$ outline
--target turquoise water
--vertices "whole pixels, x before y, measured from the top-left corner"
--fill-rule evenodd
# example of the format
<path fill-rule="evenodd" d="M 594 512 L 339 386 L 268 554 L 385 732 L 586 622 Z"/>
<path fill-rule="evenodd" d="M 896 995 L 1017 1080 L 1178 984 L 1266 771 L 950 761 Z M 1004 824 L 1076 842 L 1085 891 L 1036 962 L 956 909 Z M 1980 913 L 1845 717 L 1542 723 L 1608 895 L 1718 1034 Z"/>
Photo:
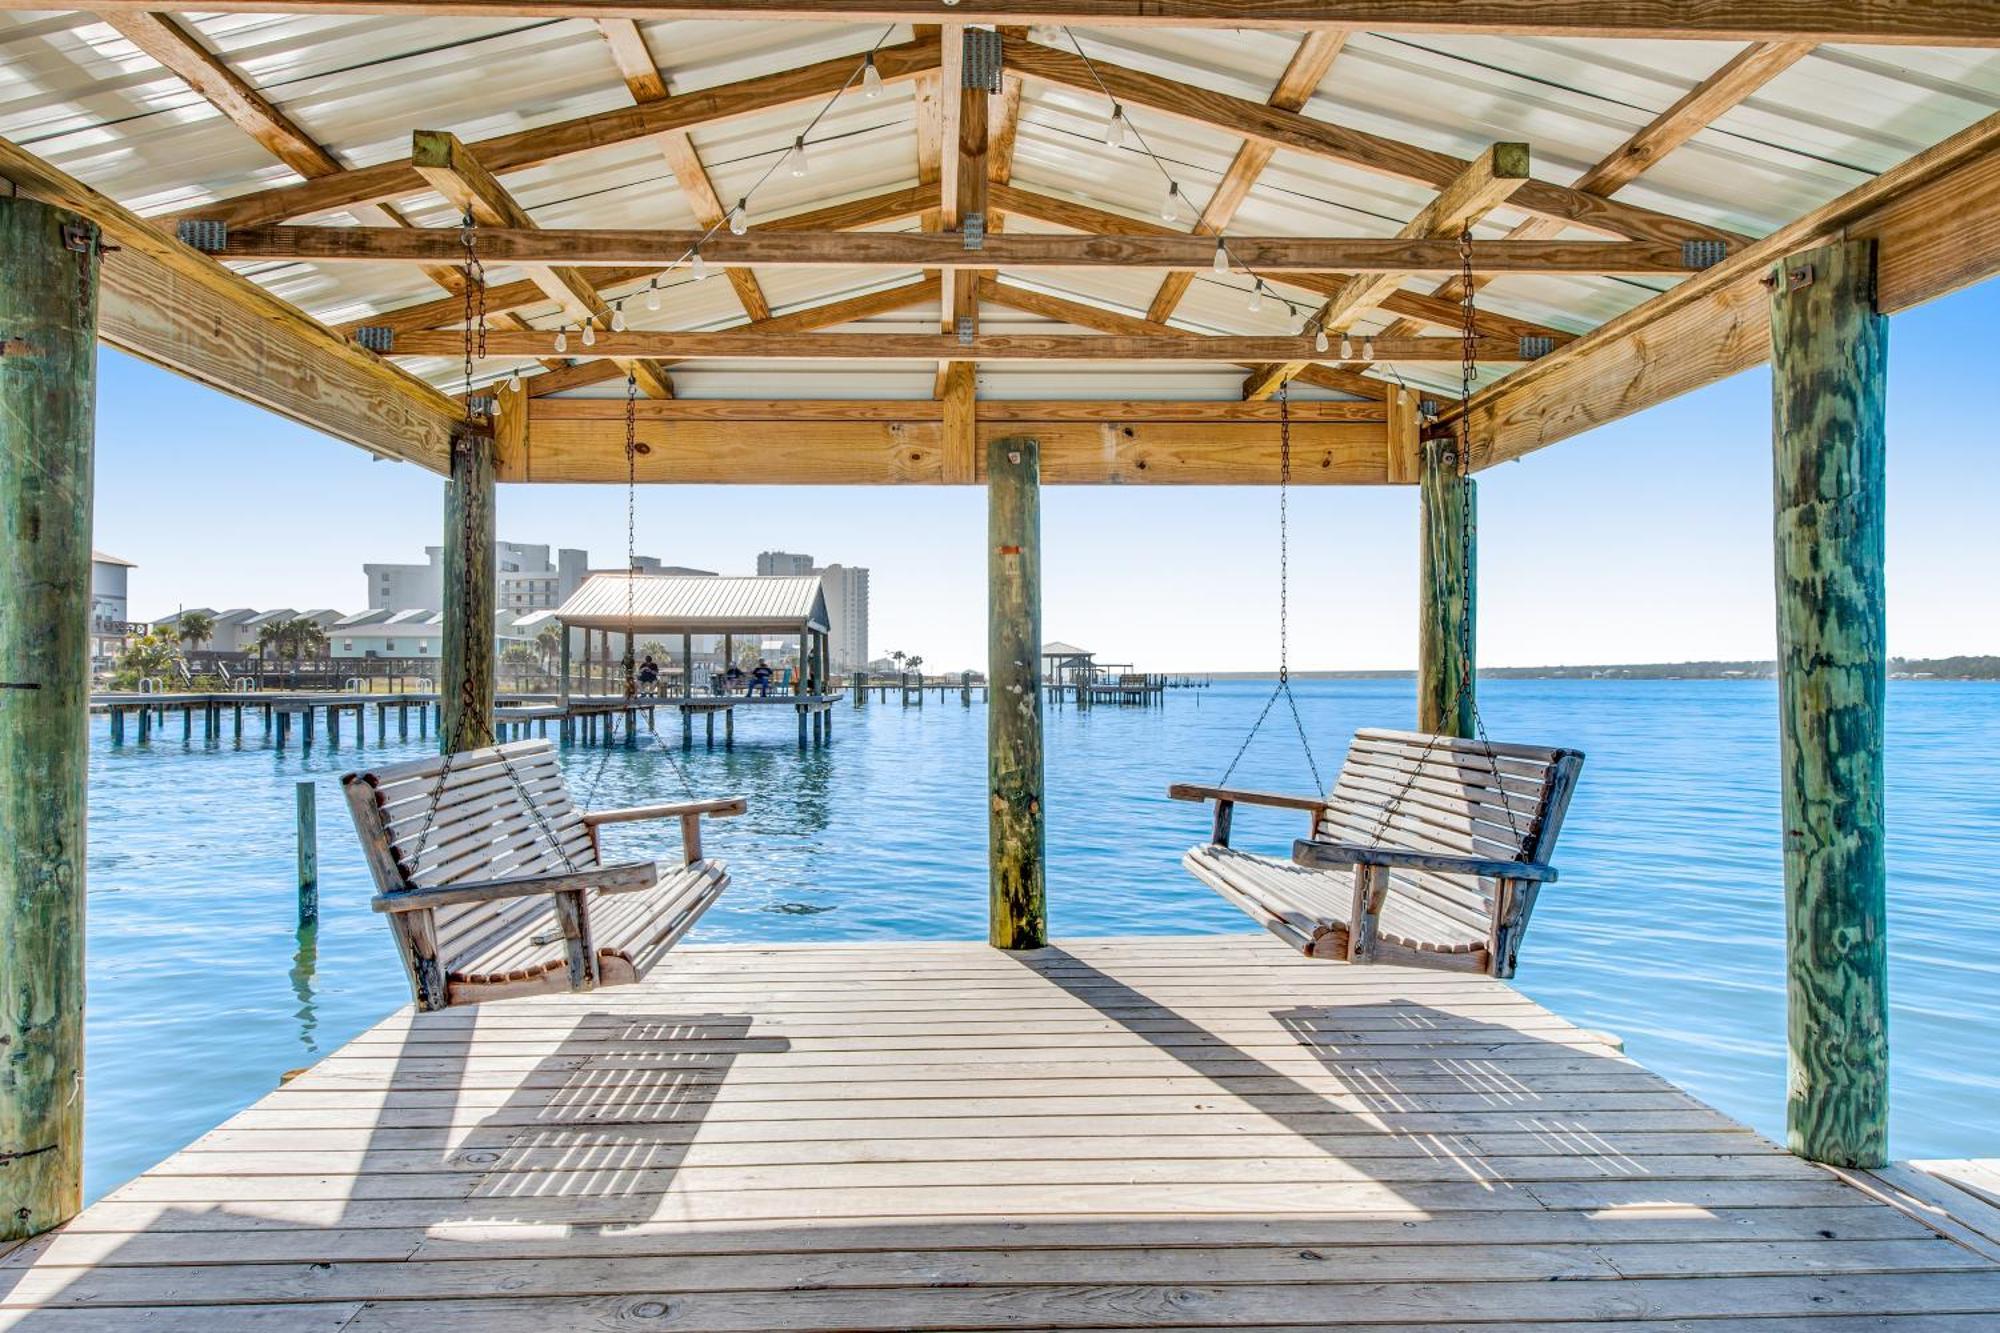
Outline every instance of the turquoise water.
<path fill-rule="evenodd" d="M 146 1168 L 407 1000 L 334 779 L 343 771 L 422 753 L 420 742 L 273 749 L 252 722 L 242 743 L 184 744 L 173 720 L 152 744 L 111 749 L 102 719 L 95 722 L 91 798 L 87 1188 L 92 1198 Z M 1561 882 L 1541 897 L 1518 984 L 1580 1024 L 1622 1034 L 1633 1056 L 1768 1134 L 1782 1128 L 1784 1015 L 1774 687 L 1768 682 L 1490 681 L 1481 692 L 1494 737 L 1579 746 L 1589 758 L 1560 847 Z M 705 942 L 984 937 L 984 708 L 952 699 L 917 709 L 840 707 L 832 746 L 802 754 L 789 715 L 744 718 L 734 750 L 696 748 L 683 758 L 695 788 L 750 796 L 752 815 L 711 825 L 709 849 L 731 861 L 737 880 L 694 937 Z M 1890 686 L 1889 756 L 1894 1154 L 1980 1157 L 2000 1149 L 2000 919 L 1993 880 L 2000 820 L 2000 686 L 1915 681 Z M 1050 914 L 1055 935 L 1238 932 L 1249 923 L 1178 868 L 1178 854 L 1207 831 L 1207 809 L 1164 799 L 1167 781 L 1217 777 L 1271 688 L 1266 681 L 1171 693 L 1163 708 L 1051 712 L 1047 728 Z M 1328 776 L 1356 726 L 1397 724 L 1414 713 L 1407 681 L 1302 683 L 1300 705 Z M 619 805 L 681 794 L 675 765 L 665 752 L 570 751 L 570 783 L 588 805 Z M 293 791 L 301 778 L 319 782 L 322 923 L 309 943 L 293 932 Z M 1297 743 L 1274 719 L 1236 774 L 1240 785 L 1300 790 L 1310 785 Z M 1238 809 L 1235 843 L 1283 849 L 1300 830 L 1297 814 Z M 648 827 L 620 829 L 606 852 L 646 853 Z"/>

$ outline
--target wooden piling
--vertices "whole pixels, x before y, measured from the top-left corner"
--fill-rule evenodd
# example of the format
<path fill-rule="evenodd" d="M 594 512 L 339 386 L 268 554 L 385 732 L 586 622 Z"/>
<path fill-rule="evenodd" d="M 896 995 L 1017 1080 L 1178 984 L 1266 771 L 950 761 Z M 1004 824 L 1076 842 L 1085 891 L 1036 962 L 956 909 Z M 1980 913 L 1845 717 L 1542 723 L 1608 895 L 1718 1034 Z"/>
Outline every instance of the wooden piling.
<path fill-rule="evenodd" d="M 441 707 L 440 745 L 446 753 L 494 744 L 493 719 L 495 687 L 495 467 L 493 438 L 461 423 L 452 431 L 450 473 L 446 486 L 442 572 L 444 612 L 439 687 Z"/>
<path fill-rule="evenodd" d="M 1873 242 L 1835 243 L 1790 257 L 1775 268 L 1771 305 L 1777 634 L 1788 955 L 1788 1145 L 1804 1158 L 1840 1166 L 1878 1167 L 1887 1160 L 1888 1061 L 1883 812 L 1883 708 L 1886 674 L 1884 547 L 1886 319 L 1875 311 Z"/>
<path fill-rule="evenodd" d="M 1039 553 L 1039 444 L 1033 437 L 996 438 L 988 447 L 989 559 L 989 678 L 996 702 L 988 714 L 989 800 L 989 941 L 1000 949 L 1032 949 L 1046 945 Z"/>
<path fill-rule="evenodd" d="M 0 576 L 7 580 L 0 601 L 0 801 L 0 978 L 5 978 L 0 1020 L 0 1247 L 68 1221 L 81 1206 L 86 785 L 88 728 L 88 641 L 96 351 L 98 231 L 78 216 L 24 197 L 0 198 L 0 334 L 9 344 L 0 361 Z"/>
<path fill-rule="evenodd" d="M 316 809 L 316 787 L 312 781 L 300 781 L 295 789 L 297 865 L 297 924 L 302 927 L 316 922 L 318 914 L 318 892 Z"/>
<path fill-rule="evenodd" d="M 1468 619 L 1476 623 L 1476 481 L 1459 473 L 1456 440 L 1435 440 L 1424 443 L 1419 478 L 1421 505 L 1420 587 L 1417 730 L 1463 738 L 1473 735 L 1475 723 L 1476 649 Z"/>

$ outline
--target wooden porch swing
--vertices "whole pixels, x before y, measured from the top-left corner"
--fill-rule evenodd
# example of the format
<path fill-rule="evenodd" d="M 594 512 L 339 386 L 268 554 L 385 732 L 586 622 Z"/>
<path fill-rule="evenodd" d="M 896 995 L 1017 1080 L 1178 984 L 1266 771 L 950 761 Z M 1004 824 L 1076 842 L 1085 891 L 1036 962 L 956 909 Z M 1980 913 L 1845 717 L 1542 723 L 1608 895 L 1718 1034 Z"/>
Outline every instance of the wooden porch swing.
<path fill-rule="evenodd" d="M 1479 972 L 1502 978 L 1514 976 L 1521 942 L 1540 887 L 1558 878 L 1550 859 L 1584 758 L 1578 750 L 1490 742 L 1471 685 L 1472 594 L 1470 521 L 1462 526 L 1466 575 L 1458 608 L 1458 661 L 1450 717 L 1469 712 L 1476 738 L 1367 728 L 1356 733 L 1332 790 L 1326 792 L 1290 685 L 1288 663 L 1288 497 L 1291 464 L 1289 387 L 1281 386 L 1279 675 L 1276 688 L 1216 784 L 1175 783 L 1170 798 L 1215 803 L 1211 840 L 1187 851 L 1182 865 L 1262 925 L 1309 957 Z M 1230 776 L 1280 699 L 1286 703 L 1315 784 L 1312 796 L 1295 796 L 1230 788 Z M 1239 803 L 1303 810 L 1311 816 L 1308 836 L 1294 842 L 1290 860 L 1244 852 L 1230 845 L 1233 809 Z M 1454 462 L 1461 482 L 1469 486 L 1469 401 L 1476 370 L 1477 331 L 1469 227 L 1461 236 L 1463 337 L 1460 430 Z"/>

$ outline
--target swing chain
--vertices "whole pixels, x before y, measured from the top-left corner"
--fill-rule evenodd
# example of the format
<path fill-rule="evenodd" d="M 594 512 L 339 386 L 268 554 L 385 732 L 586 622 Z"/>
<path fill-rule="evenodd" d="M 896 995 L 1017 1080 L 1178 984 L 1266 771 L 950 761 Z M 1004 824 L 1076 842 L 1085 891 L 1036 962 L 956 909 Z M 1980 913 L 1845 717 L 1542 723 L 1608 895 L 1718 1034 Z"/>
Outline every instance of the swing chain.
<path fill-rule="evenodd" d="M 636 467 L 637 449 L 636 426 L 636 368 L 630 368 L 626 380 L 625 437 L 625 456 L 627 467 L 627 522 L 626 629 L 623 661 L 624 695 L 629 703 L 637 697 L 635 657 L 636 497 Z"/>

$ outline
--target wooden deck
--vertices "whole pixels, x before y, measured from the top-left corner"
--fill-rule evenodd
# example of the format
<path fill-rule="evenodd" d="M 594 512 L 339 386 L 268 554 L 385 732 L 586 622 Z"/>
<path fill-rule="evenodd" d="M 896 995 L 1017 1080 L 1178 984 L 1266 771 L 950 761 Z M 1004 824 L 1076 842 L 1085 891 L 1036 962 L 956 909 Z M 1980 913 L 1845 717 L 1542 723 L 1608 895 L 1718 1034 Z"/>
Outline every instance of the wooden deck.
<path fill-rule="evenodd" d="M 685 948 L 640 987 L 416 1016 L 404 1010 L 82 1215 L 0 1261 L 0 1327 L 60 1330 L 438 1330 L 1134 1328 L 1620 1329 L 1630 1333 L 1747 1327 L 1759 1333 L 2000 1328 L 2000 1251 L 1939 1211 L 1934 1226 L 1876 1176 L 1850 1182 L 1787 1155 L 1623 1057 L 1615 1046 L 1482 977 L 1304 962 L 1263 937 L 1086 941 L 1014 958 L 969 943 Z M 1958 1163 L 1964 1199 L 2000 1183 L 1985 1165 Z"/>

